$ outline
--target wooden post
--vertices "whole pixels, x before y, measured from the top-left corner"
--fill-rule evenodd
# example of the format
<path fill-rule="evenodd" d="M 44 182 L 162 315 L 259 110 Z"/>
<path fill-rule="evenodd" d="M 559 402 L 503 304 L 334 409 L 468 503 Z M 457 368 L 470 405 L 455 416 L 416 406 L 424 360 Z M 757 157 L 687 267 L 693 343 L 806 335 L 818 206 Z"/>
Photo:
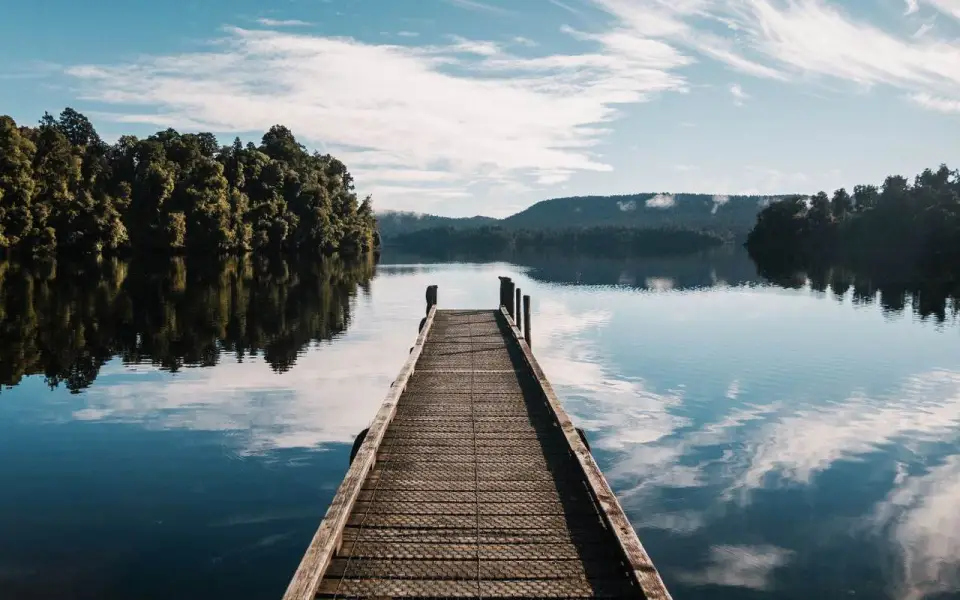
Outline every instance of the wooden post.
<path fill-rule="evenodd" d="M 516 289 L 515 303 L 516 309 L 515 324 L 518 329 L 522 328 L 521 320 L 522 321 L 520 312 L 521 310 L 521 290 L 518 286 Z"/>
<path fill-rule="evenodd" d="M 437 296 L 438 285 L 431 285 L 426 288 L 426 313 L 429 314 L 431 308 L 437 304 L 438 294 Z"/>
<path fill-rule="evenodd" d="M 530 295 L 523 295 L 523 315 L 522 319 L 524 328 L 524 337 L 528 346 L 532 348 L 531 329 L 530 304 Z"/>
<path fill-rule="evenodd" d="M 499 306 L 506 306 L 506 290 L 508 278 L 499 275 L 500 284 L 499 297 Z"/>
<path fill-rule="evenodd" d="M 500 295 L 500 305 L 506 307 L 510 315 L 511 319 L 515 319 L 516 310 L 514 306 L 514 293 L 515 285 L 510 277 L 499 276 L 501 282 Z"/>

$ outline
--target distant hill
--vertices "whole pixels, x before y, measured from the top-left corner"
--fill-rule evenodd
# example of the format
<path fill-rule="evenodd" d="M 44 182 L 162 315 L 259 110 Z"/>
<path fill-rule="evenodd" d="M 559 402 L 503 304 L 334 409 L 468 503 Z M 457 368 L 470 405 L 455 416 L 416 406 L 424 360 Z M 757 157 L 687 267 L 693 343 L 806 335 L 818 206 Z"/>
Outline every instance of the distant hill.
<path fill-rule="evenodd" d="M 728 196 L 701 194 L 643 194 L 608 196 L 585 196 L 550 199 L 539 202 L 522 211 L 504 219 L 495 219 L 487 217 L 451 218 L 409 213 L 386 212 L 378 214 L 381 236 L 387 240 L 410 232 L 441 227 L 470 228 L 495 225 L 507 229 L 564 229 L 601 226 L 620 226 L 644 228 L 678 228 L 707 230 L 741 236 L 750 231 L 755 224 L 758 212 L 772 201 L 780 199 L 784 196 Z"/>
<path fill-rule="evenodd" d="M 390 211 L 376 213 L 380 234 L 383 239 L 391 239 L 406 234 L 422 230 L 440 227 L 463 228 L 474 228 L 486 225 L 493 225 L 499 223 L 498 219 L 480 216 L 461 218 L 454 218 L 410 212 Z"/>

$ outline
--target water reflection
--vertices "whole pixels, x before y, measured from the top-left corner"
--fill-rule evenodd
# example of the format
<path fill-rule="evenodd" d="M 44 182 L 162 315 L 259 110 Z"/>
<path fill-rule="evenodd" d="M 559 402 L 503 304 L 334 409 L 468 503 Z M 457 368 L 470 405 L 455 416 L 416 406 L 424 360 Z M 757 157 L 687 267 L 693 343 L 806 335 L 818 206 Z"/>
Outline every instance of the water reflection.
<path fill-rule="evenodd" d="M 214 366 L 225 352 L 233 354 L 238 362 L 261 355 L 277 373 L 289 370 L 306 347 L 316 341 L 329 339 L 349 327 L 351 298 L 360 290 L 366 290 L 374 271 L 373 261 L 347 265 L 336 259 L 295 263 L 279 259 L 232 259 L 221 262 L 175 258 L 168 260 L 127 262 L 112 260 L 86 264 L 54 262 L 31 265 L 0 262 L 0 385 L 15 386 L 25 375 L 42 374 L 51 387 L 62 385 L 74 393 L 89 387 L 109 360 L 118 355 L 126 365 L 149 363 L 174 372 L 185 366 Z"/>
<path fill-rule="evenodd" d="M 960 595 L 960 375 L 960 334 L 923 315 L 924 287 L 900 292 L 836 274 L 791 273 L 786 287 L 770 285 L 741 255 L 721 253 L 665 260 L 607 261 L 602 259 L 484 264 L 438 264 L 386 254 L 379 266 L 227 264 L 223 267 L 111 265 L 76 272 L 59 264 L 53 277 L 8 264 L 0 285 L 4 382 L 18 383 L 0 402 L 0 455 L 0 482 L 0 528 L 0 597 L 78 597 L 70 590 L 91 589 L 101 598 L 278 597 L 345 471 L 350 440 L 372 417 L 403 361 L 423 311 L 423 287 L 438 283 L 442 307 L 488 308 L 496 301 L 497 275 L 510 275 L 533 300 L 533 349 L 577 425 L 585 428 L 595 455 L 675 597 L 791 598 L 856 596 L 910 600 Z M 180 549 L 160 573 L 152 558 L 172 548 Z M 65 529 L 74 546 L 60 550 Z M 134 579 L 139 588 L 110 587 Z M 77 565 L 73 572 L 55 571 L 60 564 Z M 943 324 L 951 320 L 946 300 Z"/>
<path fill-rule="evenodd" d="M 807 286 L 813 290 L 832 297 L 841 302 L 849 296 L 856 305 L 870 305 L 877 302 L 887 313 L 900 313 L 908 309 L 922 319 L 931 318 L 939 323 L 954 319 L 960 309 L 960 282 L 923 279 L 912 273 L 874 272 L 848 269 L 842 266 L 818 266 L 804 271 L 760 263 L 757 270 L 762 278 L 781 287 L 798 289 Z"/>
<path fill-rule="evenodd" d="M 618 286 L 636 289 L 669 290 L 687 290 L 720 285 L 734 286 L 759 283 L 761 280 L 753 263 L 745 252 L 738 248 L 728 246 L 707 252 L 673 256 L 636 258 L 622 257 L 571 256 L 554 253 L 523 253 L 498 256 L 500 262 L 522 267 L 528 277 L 538 282 L 582 286 Z M 383 264 L 431 263 L 434 258 L 408 253 L 388 253 L 383 256 Z M 462 253 L 454 257 L 456 261 L 466 263 L 490 261 L 489 257 Z"/>

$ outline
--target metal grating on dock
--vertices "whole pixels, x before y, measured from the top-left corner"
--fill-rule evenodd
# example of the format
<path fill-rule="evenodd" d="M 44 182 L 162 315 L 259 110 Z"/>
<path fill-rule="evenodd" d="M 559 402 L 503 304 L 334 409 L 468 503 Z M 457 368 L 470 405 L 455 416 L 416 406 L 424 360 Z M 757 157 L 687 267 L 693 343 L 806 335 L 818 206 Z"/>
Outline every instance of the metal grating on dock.
<path fill-rule="evenodd" d="M 633 556 L 621 522 L 610 519 L 610 498 L 599 494 L 558 415 L 551 392 L 545 393 L 539 368 L 530 364 L 530 352 L 504 311 L 432 310 L 405 373 L 406 378 L 381 410 L 351 469 L 330 509 L 286 594 L 290 598 L 670 598 L 645 554 Z"/>

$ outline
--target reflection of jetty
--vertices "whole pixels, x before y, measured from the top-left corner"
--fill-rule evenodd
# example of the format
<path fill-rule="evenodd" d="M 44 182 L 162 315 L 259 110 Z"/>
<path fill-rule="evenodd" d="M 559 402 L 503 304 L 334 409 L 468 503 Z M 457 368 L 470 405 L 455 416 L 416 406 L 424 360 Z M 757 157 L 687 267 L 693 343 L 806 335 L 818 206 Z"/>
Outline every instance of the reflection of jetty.
<path fill-rule="evenodd" d="M 500 310 L 437 310 L 437 286 L 427 288 L 427 315 L 410 356 L 358 448 L 352 463 L 286 592 L 285 600 L 370 597 L 483 598 L 615 597 L 664 599 L 670 596 L 589 451 L 584 438 L 568 417 L 531 352 L 529 296 L 522 296 L 509 278 L 501 278 Z"/>

